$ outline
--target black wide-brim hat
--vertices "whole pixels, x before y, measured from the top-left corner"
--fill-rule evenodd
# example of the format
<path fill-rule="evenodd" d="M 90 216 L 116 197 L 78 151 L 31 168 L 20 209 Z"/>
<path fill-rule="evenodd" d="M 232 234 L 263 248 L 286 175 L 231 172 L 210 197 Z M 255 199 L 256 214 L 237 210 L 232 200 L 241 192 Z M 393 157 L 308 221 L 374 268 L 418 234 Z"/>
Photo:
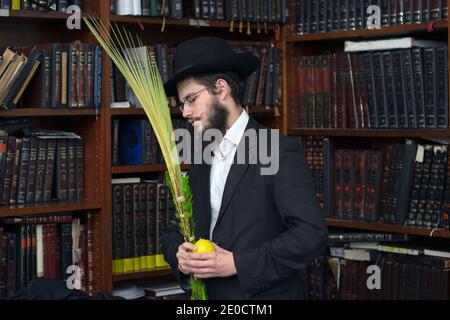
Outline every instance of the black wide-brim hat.
<path fill-rule="evenodd" d="M 235 53 L 226 40 L 215 37 L 201 37 L 183 42 L 177 46 L 175 56 L 175 63 L 174 76 L 164 84 L 166 95 L 169 97 L 177 95 L 177 83 L 185 77 L 190 75 L 214 72 L 234 72 L 239 76 L 240 80 L 244 79 L 258 69 L 260 65 L 260 61 L 257 57 L 250 53 Z"/>

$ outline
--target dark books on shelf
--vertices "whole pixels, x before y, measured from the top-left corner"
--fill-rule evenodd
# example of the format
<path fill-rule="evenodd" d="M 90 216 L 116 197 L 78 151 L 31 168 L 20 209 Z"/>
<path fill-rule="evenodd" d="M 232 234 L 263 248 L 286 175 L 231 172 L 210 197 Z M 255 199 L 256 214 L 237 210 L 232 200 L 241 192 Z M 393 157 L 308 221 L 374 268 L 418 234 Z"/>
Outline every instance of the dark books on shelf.
<path fill-rule="evenodd" d="M 84 152 L 84 146 L 81 137 L 73 133 L 60 131 L 40 130 L 35 129 L 30 131 L 25 131 L 19 136 L 8 135 L 6 131 L 0 130 L 0 176 L 3 180 L 0 197 L 0 207 L 21 207 L 25 205 L 56 202 L 61 203 L 75 202 L 84 200 Z"/>
<path fill-rule="evenodd" d="M 387 243 L 382 245 L 372 242 L 362 246 L 353 244 L 336 247 L 330 247 L 329 254 L 318 258 L 310 266 L 308 272 L 307 290 L 309 299 L 318 300 L 449 300 L 450 285 L 449 270 L 450 265 L 449 252 L 439 251 L 418 247 L 413 244 L 405 246 L 394 243 Z M 379 281 L 379 287 L 371 290 L 367 285 L 368 269 L 378 266 L 382 272 Z"/>
<path fill-rule="evenodd" d="M 57 43 L 39 44 L 34 48 L 40 55 L 40 65 L 36 72 L 36 75 L 31 82 L 29 87 L 24 93 L 24 98 L 20 106 L 28 108 L 100 108 L 102 99 L 102 66 L 103 52 L 102 48 L 96 45 L 83 43 L 77 41 L 69 44 Z"/>
<path fill-rule="evenodd" d="M 139 165 L 160 164 L 164 163 L 161 151 L 156 137 L 153 133 L 152 127 L 147 119 L 138 119 L 124 120 L 114 119 L 112 125 L 112 162 L 113 166 L 128 166 Z M 178 118 L 172 120 L 175 129 L 183 129 L 192 130 L 192 126 L 188 124 L 187 120 Z"/>
<path fill-rule="evenodd" d="M 295 0 L 292 7 L 291 28 L 294 33 L 301 35 L 325 32 L 347 31 L 352 30 L 370 29 L 374 27 L 367 22 L 369 17 L 375 14 L 375 10 L 368 10 L 370 6 L 374 5 L 380 7 L 380 28 L 398 25 L 424 23 L 448 19 L 448 4 L 446 0 L 439 1 L 405 0 L 335 0 Z"/>
<path fill-rule="evenodd" d="M 296 95 L 299 101 L 297 110 L 298 120 L 291 120 L 294 125 L 301 128 L 405 129 L 445 129 L 448 125 L 448 87 L 447 62 L 448 50 L 446 44 L 437 46 L 429 47 L 414 47 L 409 49 L 337 53 L 314 56 L 304 56 L 297 58 L 297 88 Z"/>
<path fill-rule="evenodd" d="M 133 272 L 167 266 L 160 249 L 160 234 L 167 225 L 169 219 L 173 219 L 175 213 L 172 201 L 169 194 L 167 186 L 159 182 L 155 181 L 142 180 L 138 178 L 119 178 L 112 180 L 113 198 L 113 273 L 120 273 Z"/>
<path fill-rule="evenodd" d="M 235 21 L 243 23 L 260 23 L 273 24 L 277 23 L 282 24 L 287 23 L 289 17 L 288 0 L 254 0 L 250 1 L 246 0 L 173 0 L 164 1 L 162 0 L 142 1 L 119 0 L 114 2 L 112 9 L 112 13 L 118 15 L 127 15 L 142 16 L 159 17 L 163 16 L 171 18 L 187 18 L 217 21 Z M 240 29 L 242 32 L 242 25 Z"/>
<path fill-rule="evenodd" d="M 316 190 L 316 194 L 327 217 L 331 218 L 354 221 L 379 222 L 426 228 L 448 228 L 448 170 L 448 149 L 446 145 L 420 143 L 413 140 L 407 140 L 403 143 L 397 143 L 371 149 L 357 148 L 349 149 L 337 148 L 329 138 L 317 137 L 305 137 L 305 154 L 312 173 Z"/>
<path fill-rule="evenodd" d="M 0 299 L 13 297 L 20 289 L 26 289 L 30 281 L 37 278 L 61 279 L 66 281 L 76 273 L 79 277 L 75 282 L 71 282 L 76 288 L 92 294 L 93 290 L 94 267 L 92 259 L 93 254 L 95 213 L 86 213 L 79 216 L 70 213 L 61 213 L 42 216 L 15 217 L 1 218 L 0 226 Z"/>

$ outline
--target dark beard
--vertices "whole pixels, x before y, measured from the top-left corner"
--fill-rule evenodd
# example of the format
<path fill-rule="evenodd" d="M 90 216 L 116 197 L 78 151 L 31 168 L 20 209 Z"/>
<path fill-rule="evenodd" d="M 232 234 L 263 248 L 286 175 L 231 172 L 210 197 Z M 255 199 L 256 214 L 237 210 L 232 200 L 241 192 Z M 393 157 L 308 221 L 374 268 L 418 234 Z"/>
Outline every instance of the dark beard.
<path fill-rule="evenodd" d="M 226 133 L 228 119 L 229 117 L 229 112 L 224 105 L 220 103 L 216 97 L 214 97 L 213 100 L 211 107 L 211 111 L 209 114 L 208 121 L 209 123 L 205 126 L 204 130 L 211 129 L 213 128 L 221 131 L 223 135 Z"/>

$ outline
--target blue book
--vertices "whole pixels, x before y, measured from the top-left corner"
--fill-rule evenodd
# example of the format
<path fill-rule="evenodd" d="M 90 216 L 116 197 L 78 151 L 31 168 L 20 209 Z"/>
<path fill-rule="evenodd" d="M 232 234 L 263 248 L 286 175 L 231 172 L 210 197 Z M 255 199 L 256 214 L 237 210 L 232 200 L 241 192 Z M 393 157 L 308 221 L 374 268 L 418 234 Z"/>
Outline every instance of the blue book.
<path fill-rule="evenodd" d="M 119 151 L 121 164 L 129 166 L 134 165 L 144 165 L 145 147 L 145 120 L 133 120 L 121 121 L 119 129 Z"/>

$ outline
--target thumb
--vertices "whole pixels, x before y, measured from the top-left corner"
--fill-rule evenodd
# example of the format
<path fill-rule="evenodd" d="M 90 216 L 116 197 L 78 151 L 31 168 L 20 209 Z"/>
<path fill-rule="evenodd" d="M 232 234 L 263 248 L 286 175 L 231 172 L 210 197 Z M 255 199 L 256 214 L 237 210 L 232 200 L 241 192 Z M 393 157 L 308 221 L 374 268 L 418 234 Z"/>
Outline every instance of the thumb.
<path fill-rule="evenodd" d="M 216 251 L 216 252 L 221 253 L 225 252 L 227 251 L 217 245 L 216 243 L 213 243 L 214 247 Z"/>

